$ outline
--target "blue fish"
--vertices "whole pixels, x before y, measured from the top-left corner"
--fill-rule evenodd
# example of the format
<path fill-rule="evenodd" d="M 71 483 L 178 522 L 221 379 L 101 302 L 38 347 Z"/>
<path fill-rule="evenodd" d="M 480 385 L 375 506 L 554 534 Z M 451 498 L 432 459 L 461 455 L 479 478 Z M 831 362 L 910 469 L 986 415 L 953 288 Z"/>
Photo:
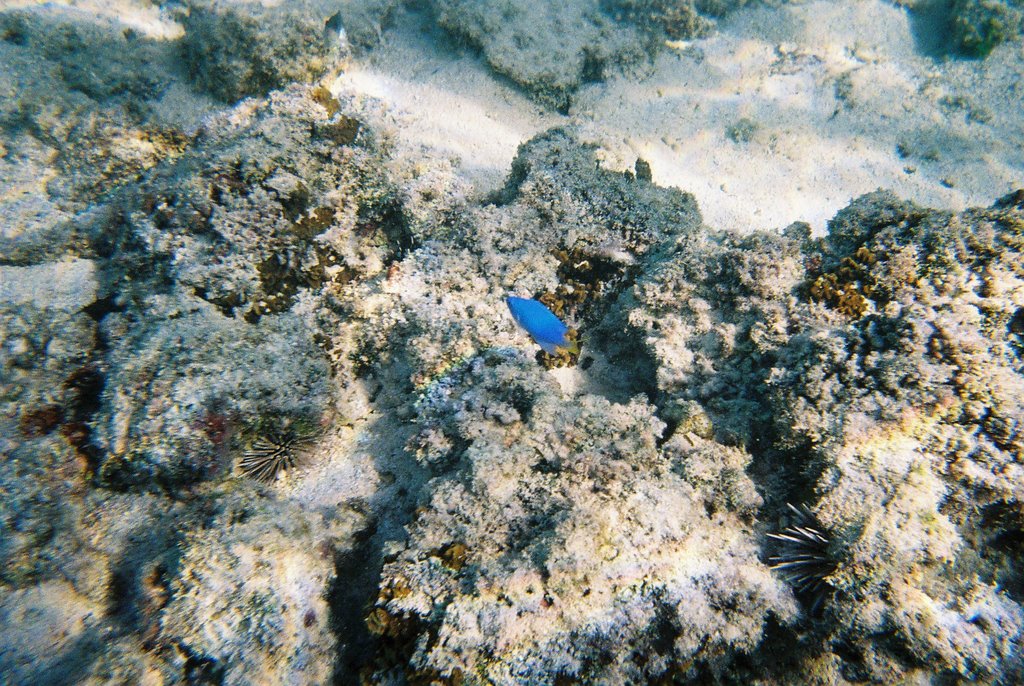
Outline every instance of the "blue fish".
<path fill-rule="evenodd" d="M 513 317 L 518 324 L 525 329 L 544 351 L 551 355 L 558 355 L 561 348 L 572 354 L 578 354 L 579 350 L 578 343 L 568 337 L 569 328 L 542 303 L 534 299 L 528 299 L 516 297 L 507 297 L 506 302 Z"/>

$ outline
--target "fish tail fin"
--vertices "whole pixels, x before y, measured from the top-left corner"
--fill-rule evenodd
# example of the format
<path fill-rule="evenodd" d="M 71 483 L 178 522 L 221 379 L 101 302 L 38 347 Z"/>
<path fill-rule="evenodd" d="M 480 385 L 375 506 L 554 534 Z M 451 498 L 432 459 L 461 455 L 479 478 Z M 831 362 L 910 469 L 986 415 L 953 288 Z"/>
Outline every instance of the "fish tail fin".
<path fill-rule="evenodd" d="M 566 343 L 566 344 L 560 347 L 571 355 L 578 356 L 580 351 L 579 341 L 575 338 L 569 338 Z"/>
<path fill-rule="evenodd" d="M 564 349 L 564 346 L 557 345 L 549 342 L 538 342 L 538 343 L 544 352 L 552 356 L 556 356 L 559 354 L 559 350 Z"/>

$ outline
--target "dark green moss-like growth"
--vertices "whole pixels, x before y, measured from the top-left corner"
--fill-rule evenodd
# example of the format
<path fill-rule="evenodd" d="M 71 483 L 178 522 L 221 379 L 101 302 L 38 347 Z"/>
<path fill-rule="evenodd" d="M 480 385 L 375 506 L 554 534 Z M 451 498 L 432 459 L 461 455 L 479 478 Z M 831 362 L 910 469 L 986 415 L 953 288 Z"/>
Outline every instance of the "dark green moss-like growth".
<path fill-rule="evenodd" d="M 1023 17 L 1018 0 L 955 0 L 952 7 L 952 23 L 954 44 L 959 51 L 966 55 L 974 57 L 986 57 L 998 44 L 1020 37 Z"/>

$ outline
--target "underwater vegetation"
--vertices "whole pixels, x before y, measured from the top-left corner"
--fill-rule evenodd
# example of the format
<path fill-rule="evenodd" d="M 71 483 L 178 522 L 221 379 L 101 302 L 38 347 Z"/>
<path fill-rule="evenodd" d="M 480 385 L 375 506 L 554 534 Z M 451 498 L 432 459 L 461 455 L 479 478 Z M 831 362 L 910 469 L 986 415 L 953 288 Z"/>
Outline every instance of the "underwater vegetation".
<path fill-rule="evenodd" d="M 973 57 L 984 57 L 1000 44 L 1019 38 L 1024 30 L 1024 8 L 1018 0 L 955 0 L 951 4 L 950 15 L 952 26 L 952 34 L 955 45 L 963 54 Z"/>

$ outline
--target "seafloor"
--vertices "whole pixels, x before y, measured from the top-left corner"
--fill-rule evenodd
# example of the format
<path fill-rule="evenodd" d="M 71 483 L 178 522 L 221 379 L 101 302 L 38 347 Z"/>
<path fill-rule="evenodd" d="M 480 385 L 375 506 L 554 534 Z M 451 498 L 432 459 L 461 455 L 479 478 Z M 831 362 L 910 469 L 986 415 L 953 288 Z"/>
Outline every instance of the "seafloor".
<path fill-rule="evenodd" d="M 296 684 L 1024 684 L 1024 6 L 1020 0 L 845 0 L 798 3 L 733 0 L 70 0 L 0 0 L 0 684 Z M 572 328 L 580 353 L 544 354 L 508 313 L 506 295 L 540 299 Z"/>

